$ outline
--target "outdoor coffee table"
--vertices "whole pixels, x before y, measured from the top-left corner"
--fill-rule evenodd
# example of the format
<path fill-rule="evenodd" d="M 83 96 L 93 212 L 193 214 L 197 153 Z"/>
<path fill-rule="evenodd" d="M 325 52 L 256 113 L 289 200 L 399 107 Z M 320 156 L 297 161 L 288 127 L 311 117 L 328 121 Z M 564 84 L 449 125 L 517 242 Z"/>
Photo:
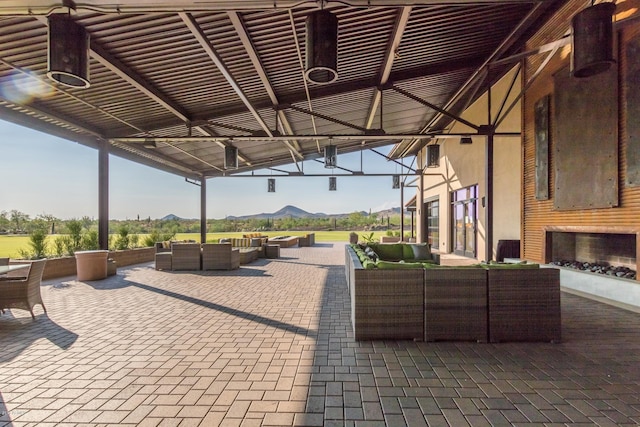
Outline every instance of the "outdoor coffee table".
<path fill-rule="evenodd" d="M 284 236 L 280 237 L 271 238 L 268 240 L 268 244 L 276 244 L 282 247 L 286 248 L 294 246 L 298 244 L 298 236 Z"/>

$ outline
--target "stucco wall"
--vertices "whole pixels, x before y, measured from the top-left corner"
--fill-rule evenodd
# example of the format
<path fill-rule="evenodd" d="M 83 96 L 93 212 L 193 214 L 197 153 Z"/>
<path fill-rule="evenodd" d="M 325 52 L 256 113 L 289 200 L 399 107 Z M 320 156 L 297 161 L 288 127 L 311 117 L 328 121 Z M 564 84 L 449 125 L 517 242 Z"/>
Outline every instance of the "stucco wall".
<path fill-rule="evenodd" d="M 443 138 L 438 141 L 440 148 L 440 166 L 436 168 L 426 168 L 424 180 L 424 201 L 438 196 L 440 203 L 440 221 L 439 225 L 440 239 L 439 251 L 447 253 L 452 251 L 450 192 L 473 185 L 478 185 L 479 195 L 477 234 L 477 259 L 487 260 L 485 247 L 486 225 L 486 210 L 482 205 L 482 198 L 486 196 L 485 185 L 485 176 L 486 162 L 485 158 L 486 142 L 484 136 L 474 136 L 472 145 L 461 145 L 458 138 Z M 521 137 L 505 137 L 495 136 L 494 141 L 494 205 L 493 259 L 498 239 L 520 239 L 521 201 Z M 514 69 L 493 87 L 491 91 L 492 118 L 494 118 L 504 104 L 503 112 L 509 107 L 520 91 L 520 79 Z M 488 124 L 487 95 L 486 93 L 463 113 L 462 117 L 472 123 L 479 125 Z M 520 105 L 518 101 L 495 130 L 498 132 L 521 132 Z M 456 122 L 449 130 L 454 133 L 476 132 L 467 126 Z M 418 223 L 418 235 L 422 235 L 423 224 Z M 509 96 L 506 103 L 502 103 L 505 96 Z M 426 149 L 420 155 L 425 159 Z"/>

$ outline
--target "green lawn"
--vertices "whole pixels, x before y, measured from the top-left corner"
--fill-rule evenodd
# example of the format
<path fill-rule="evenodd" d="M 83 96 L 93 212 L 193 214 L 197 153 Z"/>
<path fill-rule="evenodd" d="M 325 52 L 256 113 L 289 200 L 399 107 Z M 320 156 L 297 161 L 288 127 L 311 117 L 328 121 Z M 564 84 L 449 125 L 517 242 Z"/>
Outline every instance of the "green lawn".
<path fill-rule="evenodd" d="M 29 237 L 25 235 L 15 236 L 0 235 L 0 257 L 4 257 L 19 258 L 19 249 L 29 250 Z M 349 231 L 315 231 L 316 242 L 349 242 Z M 217 242 L 219 238 L 226 237 L 242 237 L 243 232 L 235 233 L 207 233 L 207 242 Z M 199 233 L 180 233 L 176 235 L 176 240 L 192 240 L 199 241 L 200 237 Z M 278 231 L 280 232 L 271 231 L 264 234 L 274 237 L 277 235 L 304 235 L 309 231 Z M 374 233 L 374 239 L 379 240 L 379 237 L 385 235 L 385 231 Z M 370 232 L 362 232 L 356 231 L 360 236 L 364 235 L 368 236 Z M 47 239 L 51 240 L 51 236 Z"/>

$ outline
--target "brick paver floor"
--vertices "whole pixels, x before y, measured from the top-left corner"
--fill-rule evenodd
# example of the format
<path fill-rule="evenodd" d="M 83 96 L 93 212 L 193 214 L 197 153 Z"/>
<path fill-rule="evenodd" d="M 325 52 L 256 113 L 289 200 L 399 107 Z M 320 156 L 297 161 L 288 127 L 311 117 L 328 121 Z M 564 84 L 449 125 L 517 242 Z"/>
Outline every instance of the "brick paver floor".
<path fill-rule="evenodd" d="M 563 343 L 431 343 L 404 341 L 355 342 L 349 325 L 349 300 L 344 277 L 344 243 L 322 243 L 312 247 L 281 249 L 281 259 L 261 260 L 231 272 L 158 272 L 150 264 L 118 269 L 118 275 L 102 281 L 79 282 L 69 278 L 45 282 L 42 289 L 49 316 L 36 307 L 37 321 L 32 321 L 28 313 L 17 309 L 0 316 L 0 425 L 22 425 L 303 426 L 548 425 L 640 425 L 640 315 L 568 294 L 562 294 Z"/>

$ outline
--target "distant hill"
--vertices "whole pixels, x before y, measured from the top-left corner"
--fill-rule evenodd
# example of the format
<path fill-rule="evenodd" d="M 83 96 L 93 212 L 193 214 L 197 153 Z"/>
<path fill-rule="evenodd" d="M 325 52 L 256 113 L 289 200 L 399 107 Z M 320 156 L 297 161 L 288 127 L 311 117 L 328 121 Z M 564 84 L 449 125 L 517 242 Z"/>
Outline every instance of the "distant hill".
<path fill-rule="evenodd" d="M 271 213 L 263 213 L 241 216 L 227 216 L 227 219 L 235 220 L 258 219 L 262 219 L 299 218 L 320 218 L 329 216 L 323 213 L 310 213 L 304 210 L 297 207 L 290 205 L 288 205 L 275 212 Z"/>
<path fill-rule="evenodd" d="M 179 220 L 183 219 L 173 214 L 169 214 L 165 216 L 160 219 L 164 221 L 167 220 Z"/>
<path fill-rule="evenodd" d="M 292 205 L 287 205 L 275 212 L 269 213 L 262 213 L 240 216 L 227 216 L 226 219 L 233 220 L 264 219 L 299 218 L 342 218 L 347 217 L 353 212 L 338 214 L 311 213 Z M 377 212 L 375 212 L 379 218 L 383 216 L 386 217 L 400 214 L 400 207 Z M 183 219 L 173 214 L 169 214 L 160 219 L 163 220 L 179 220 Z M 365 211 L 360 211 L 361 214 L 365 216 L 369 215 L 369 213 Z"/>

